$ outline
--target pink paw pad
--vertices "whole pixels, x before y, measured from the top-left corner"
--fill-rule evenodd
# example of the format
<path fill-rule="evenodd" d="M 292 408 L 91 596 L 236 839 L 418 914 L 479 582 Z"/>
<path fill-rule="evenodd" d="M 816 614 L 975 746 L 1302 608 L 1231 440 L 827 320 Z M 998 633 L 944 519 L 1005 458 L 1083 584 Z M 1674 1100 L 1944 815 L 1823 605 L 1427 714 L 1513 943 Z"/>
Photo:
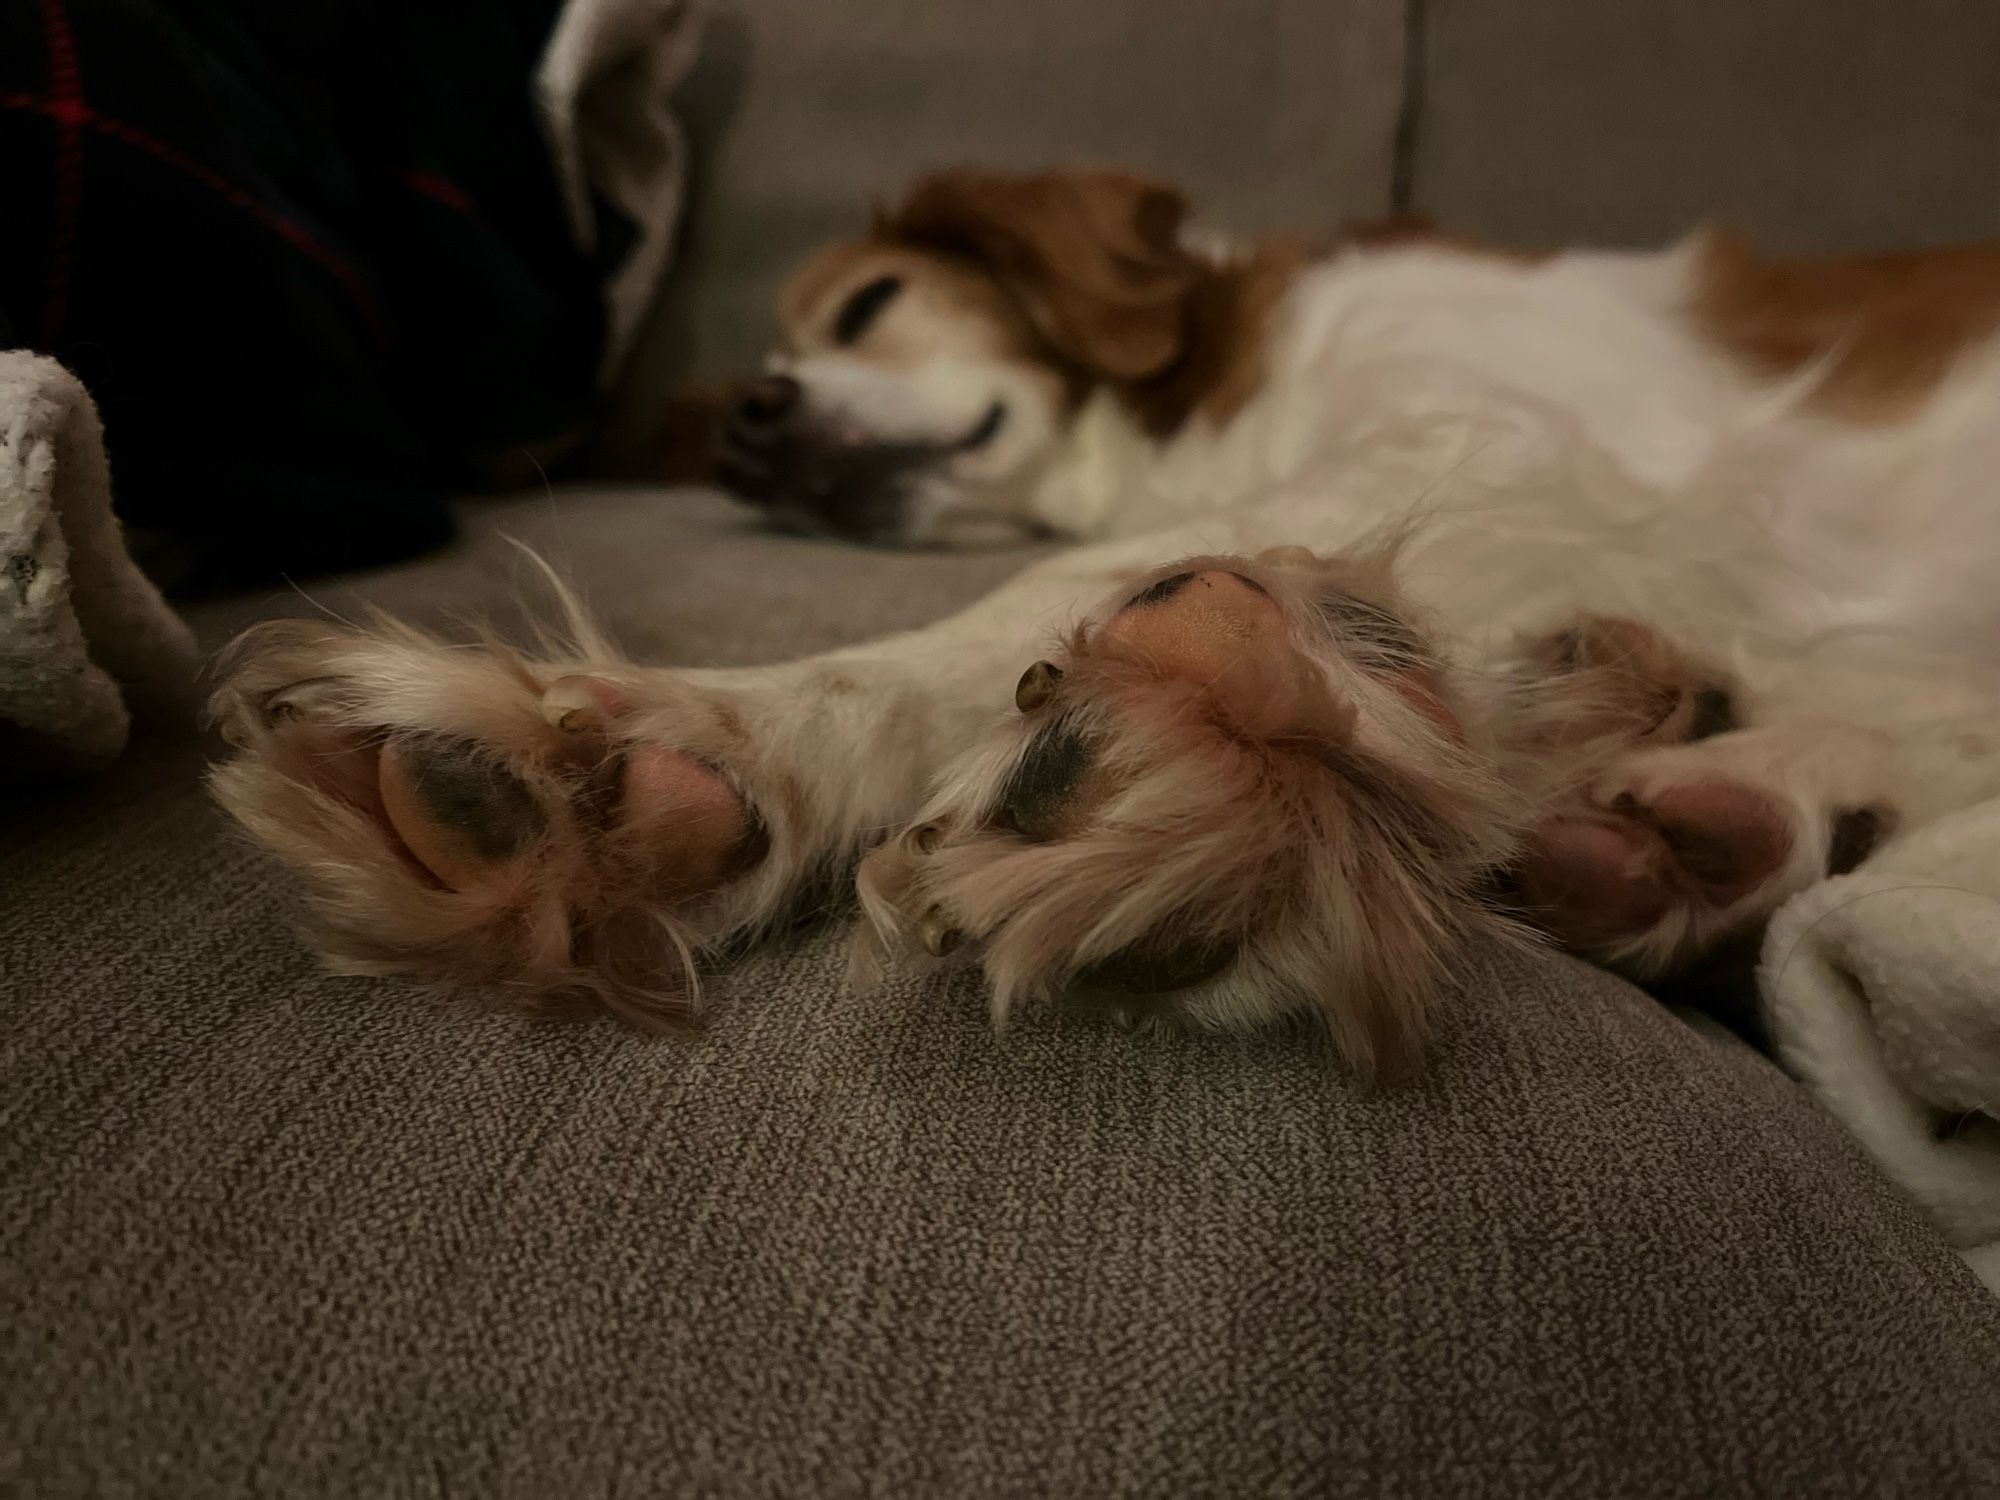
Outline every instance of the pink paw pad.
<path fill-rule="evenodd" d="M 1726 901 L 1745 895 L 1779 871 L 1792 852 L 1793 834 L 1784 809 L 1766 793 L 1736 783 L 1698 782 L 1666 787 L 1639 814 L 1654 824 L 1678 868 L 1715 896 Z"/>
<path fill-rule="evenodd" d="M 1613 941 L 1644 934 L 1680 902 L 1722 909 L 1752 894 L 1781 870 L 1793 849 L 1793 833 L 1783 807 L 1765 792 L 1734 783 L 1694 782 L 1664 788 L 1648 804 L 1629 793 L 1620 794 L 1604 811 L 1554 818 L 1533 833 L 1528 854 L 1515 874 L 1524 897 L 1556 935 L 1575 944 Z"/>
<path fill-rule="evenodd" d="M 1143 590 L 1104 627 L 1103 642 L 1141 657 L 1163 676 L 1197 681 L 1241 729 L 1258 734 L 1288 733 L 1298 717 L 1302 687 L 1299 661 L 1289 642 L 1283 610 L 1263 588 L 1247 579 L 1222 569 L 1210 568 L 1166 578 Z"/>
<path fill-rule="evenodd" d="M 1658 922 L 1668 909 L 1669 893 L 1659 871 L 1661 847 L 1652 831 L 1634 822 L 1562 818 L 1538 828 L 1517 877 L 1525 898 L 1561 937 L 1571 941 L 1605 940 L 1641 931 Z"/>
<path fill-rule="evenodd" d="M 548 775 L 537 776 L 538 787 L 471 741 L 440 735 L 408 735 L 384 745 L 374 771 L 381 814 L 410 857 L 444 887 L 456 891 L 481 891 L 504 898 L 526 891 L 539 859 L 578 833 L 615 839 L 626 868 L 644 872 L 657 895 L 668 898 L 702 894 L 752 862 L 759 851 L 758 824 L 735 786 L 714 766 L 681 750 L 653 743 L 610 744 L 607 730 L 629 705 L 624 692 L 603 679 L 573 675 L 552 683 L 539 704 L 543 720 L 562 731 Z M 567 797 L 574 815 L 564 816 L 560 803 Z M 575 775 L 594 766 L 580 783 Z"/>
<path fill-rule="evenodd" d="M 620 751 L 613 819 L 624 842 L 646 851 L 665 895 L 689 895 L 703 892 L 743 867 L 753 855 L 757 825 L 738 789 L 713 766 L 682 751 L 657 744 L 632 743 Z M 544 692 L 540 707 L 545 721 L 589 744 L 631 708 L 627 690 L 606 679 L 585 674 L 558 678 Z"/>
<path fill-rule="evenodd" d="M 656 745 L 634 745 L 625 754 L 620 821 L 623 832 L 650 850 L 665 894 L 695 894 L 706 891 L 755 859 L 757 826 L 741 794 L 727 778 L 711 766 L 683 752 Z"/>

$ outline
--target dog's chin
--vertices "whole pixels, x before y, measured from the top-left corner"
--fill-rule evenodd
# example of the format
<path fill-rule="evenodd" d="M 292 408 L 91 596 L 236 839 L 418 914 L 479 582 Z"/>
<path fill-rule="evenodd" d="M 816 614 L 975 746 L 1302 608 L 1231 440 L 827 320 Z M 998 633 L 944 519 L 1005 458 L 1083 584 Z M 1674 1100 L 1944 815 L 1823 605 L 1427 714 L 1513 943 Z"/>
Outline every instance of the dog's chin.
<path fill-rule="evenodd" d="M 903 501 L 896 495 L 874 495 L 830 506 L 818 495 L 769 493 L 747 496 L 725 481 L 725 488 L 755 508 L 762 524 L 770 530 L 788 535 L 821 538 L 868 546 L 903 547 L 914 545 L 902 521 Z"/>
<path fill-rule="evenodd" d="M 1048 538 L 1049 532 L 1020 513 L 951 486 L 934 464 L 912 463 L 893 468 L 877 463 L 857 463 L 850 467 L 865 483 L 824 473 L 784 475 L 724 453 L 714 475 L 725 491 L 757 511 L 767 525 L 784 533 L 835 539 L 872 546 L 923 549 L 972 550 L 1016 546 Z"/>
<path fill-rule="evenodd" d="M 1051 532 L 1024 519 L 973 508 L 955 509 L 947 505 L 922 515 L 907 495 L 873 497 L 861 508 L 828 512 L 802 499 L 759 500 L 757 504 L 766 525 L 785 534 L 823 538 L 876 547 L 909 550 L 977 551 L 1016 547 L 1050 539 Z M 867 511 L 880 519 L 862 520 L 859 511 Z"/>
<path fill-rule="evenodd" d="M 962 505 L 945 504 L 931 507 L 913 507 L 900 544 L 916 548 L 936 548 L 957 551 L 993 550 L 1049 541 L 1057 535 L 1050 527 L 1017 514 L 968 502 Z"/>
<path fill-rule="evenodd" d="M 777 453 L 741 452 L 725 447 L 715 464 L 715 478 L 723 489 L 758 512 L 773 529 L 872 545 L 907 544 L 912 494 L 929 456 L 904 448 L 873 444 Z"/>

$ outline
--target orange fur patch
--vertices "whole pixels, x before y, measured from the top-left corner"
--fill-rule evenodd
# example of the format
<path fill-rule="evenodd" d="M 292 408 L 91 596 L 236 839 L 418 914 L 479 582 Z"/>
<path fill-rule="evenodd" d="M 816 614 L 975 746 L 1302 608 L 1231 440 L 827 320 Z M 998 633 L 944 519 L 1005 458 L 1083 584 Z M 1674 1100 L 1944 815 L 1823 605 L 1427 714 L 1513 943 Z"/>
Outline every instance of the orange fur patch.
<path fill-rule="evenodd" d="M 878 238 L 978 269 L 1013 300 L 1036 335 L 1043 356 L 1076 386 L 1103 382 L 1118 390 L 1150 433 L 1167 437 L 1198 413 L 1225 423 L 1253 396 L 1264 375 L 1264 348 L 1273 310 L 1316 250 L 1303 236 L 1274 237 L 1256 244 L 1241 259 L 1218 265 L 1192 253 L 1179 240 L 1186 202 L 1170 188 L 1122 173 L 1074 171 L 1026 175 L 967 172 L 941 173 L 920 183 L 902 206 L 878 219 Z M 824 284 L 820 271 L 804 285 Z"/>
<path fill-rule="evenodd" d="M 878 218 L 877 236 L 889 242 L 943 253 L 975 264 L 1018 305 L 1048 350 L 1060 360 L 1112 381 L 1156 378 L 1180 356 L 1183 339 L 1183 303 L 1202 266 L 1178 241 L 1187 206 L 1178 192 L 1123 171 L 1075 170 L 1032 174 L 955 171 L 935 174 L 920 181 L 900 206 Z"/>
<path fill-rule="evenodd" d="M 1181 356 L 1159 377 L 1131 386 L 1126 397 L 1147 430 L 1159 436 L 1171 435 L 1197 413 L 1218 426 L 1227 423 L 1253 398 L 1266 376 L 1266 350 L 1276 308 L 1317 252 L 1311 240 L 1301 236 L 1281 236 L 1258 241 L 1243 258 L 1223 266 L 1207 267 L 1186 296 Z"/>
<path fill-rule="evenodd" d="M 1690 309 L 1702 333 L 1761 375 L 1782 378 L 1823 360 L 1825 371 L 1813 397 L 1819 407 L 1852 420 L 1892 420 L 1933 391 L 1962 353 L 2000 328 L 2000 242 L 1950 248 L 1852 256 L 1768 257 L 1734 235 L 1716 231 L 1701 246 Z"/>

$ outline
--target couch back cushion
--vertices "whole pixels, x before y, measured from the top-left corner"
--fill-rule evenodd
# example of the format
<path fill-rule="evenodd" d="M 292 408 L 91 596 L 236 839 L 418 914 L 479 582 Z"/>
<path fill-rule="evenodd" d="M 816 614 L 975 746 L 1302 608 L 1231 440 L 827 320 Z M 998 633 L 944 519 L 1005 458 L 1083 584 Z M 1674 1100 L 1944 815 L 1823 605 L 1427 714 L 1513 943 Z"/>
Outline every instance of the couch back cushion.
<path fill-rule="evenodd" d="M 1661 243 L 1706 217 L 1726 221 L 1777 247 L 1860 250 L 2000 236 L 2000 5 L 1950 0 L 1652 0 L 1648 3 L 1581 3 L 1577 0 L 1411 0 L 1420 88 L 1412 139 L 1413 207 L 1459 229 L 1525 245 Z"/>

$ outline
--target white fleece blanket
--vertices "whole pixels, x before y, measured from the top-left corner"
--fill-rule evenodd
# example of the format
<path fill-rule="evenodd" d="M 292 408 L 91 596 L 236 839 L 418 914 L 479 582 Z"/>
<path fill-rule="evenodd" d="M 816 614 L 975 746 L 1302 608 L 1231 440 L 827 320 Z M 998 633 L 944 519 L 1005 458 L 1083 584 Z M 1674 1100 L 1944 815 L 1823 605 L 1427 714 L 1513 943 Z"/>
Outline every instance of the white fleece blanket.
<path fill-rule="evenodd" d="M 111 486 L 98 415 L 83 386 L 56 361 L 19 351 L 0 351 L 0 771 L 76 771 L 94 769 L 114 759 L 126 744 L 134 713 L 179 714 L 190 712 L 198 664 L 193 637 L 131 560 L 111 504 Z"/>
<path fill-rule="evenodd" d="M 1778 1056 L 1927 1212 L 1990 1288 L 2000 1293 L 2000 799 L 1891 844 L 1855 872 L 1801 893 L 1774 919 L 1764 951 L 1760 978 Z"/>

